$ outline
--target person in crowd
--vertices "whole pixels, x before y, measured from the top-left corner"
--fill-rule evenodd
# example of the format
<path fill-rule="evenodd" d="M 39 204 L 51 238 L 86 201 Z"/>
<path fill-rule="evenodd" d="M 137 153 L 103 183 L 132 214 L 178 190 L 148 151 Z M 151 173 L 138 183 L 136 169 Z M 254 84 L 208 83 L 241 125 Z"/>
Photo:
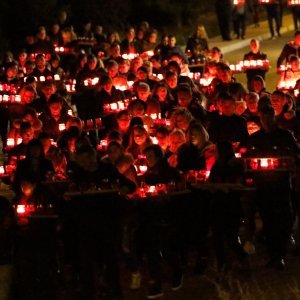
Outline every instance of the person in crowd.
<path fill-rule="evenodd" d="M 182 171 L 186 172 L 190 170 L 210 170 L 210 169 L 214 162 L 214 145 L 210 142 L 208 133 L 201 123 L 197 122 L 193 122 L 189 127 L 187 135 L 187 142 L 181 146 L 178 150 L 177 163 L 177 168 Z"/>
<path fill-rule="evenodd" d="M 30 176 L 37 179 L 37 183 L 46 180 L 47 176 L 51 172 L 53 171 L 52 163 L 49 160 L 45 159 L 43 147 L 41 143 L 38 139 L 32 139 L 27 143 L 26 152 L 26 158 L 18 162 L 16 171 L 13 182 L 13 188 L 18 196 L 22 191 L 21 184 L 23 179 Z"/>
<path fill-rule="evenodd" d="M 87 57 L 87 62 L 82 70 L 78 73 L 76 78 L 76 82 L 78 86 L 83 85 L 84 81 L 85 80 L 90 78 L 101 77 L 104 73 L 105 75 L 105 71 L 95 55 L 92 54 Z"/>
<path fill-rule="evenodd" d="M 162 119 L 163 118 L 169 118 L 173 109 L 175 108 L 176 104 L 176 103 L 166 84 L 163 82 L 158 82 L 154 87 L 152 93 L 153 95 L 153 99 L 159 102 L 161 114 Z"/>
<path fill-rule="evenodd" d="M 40 133 L 42 129 L 43 124 L 42 123 L 38 118 L 37 114 L 35 110 L 31 108 L 27 108 L 24 112 L 21 118 L 22 119 L 16 119 L 14 120 L 11 128 L 8 134 L 8 138 L 12 138 L 15 140 L 22 137 L 20 137 L 20 127 L 23 122 L 29 122 L 32 127 L 34 131 L 34 137 L 37 138 Z"/>
<path fill-rule="evenodd" d="M 148 51 L 154 51 L 157 45 L 157 41 L 158 31 L 156 29 L 152 29 L 149 33 L 147 39 L 144 41 L 143 46 L 143 51 L 147 52 Z"/>
<path fill-rule="evenodd" d="M 292 13 L 294 25 L 295 32 L 296 31 L 299 29 L 300 13 L 300 9 L 299 5 L 291 5 L 290 8 Z"/>
<path fill-rule="evenodd" d="M 212 204 L 212 229 L 214 242 L 214 246 L 216 253 L 218 269 L 226 271 L 230 268 L 228 258 L 226 251 L 225 242 L 230 247 L 243 267 L 249 269 L 249 263 L 247 260 L 247 255 L 239 241 L 239 229 L 242 218 L 242 211 L 239 193 L 232 191 L 218 191 L 213 195 Z M 226 141 L 216 143 L 216 161 L 212 167 L 208 181 L 212 183 L 230 183 L 235 184 L 243 182 L 244 170 L 244 164 L 243 160 L 236 158 L 232 144 Z"/>
<path fill-rule="evenodd" d="M 264 79 L 259 75 L 255 75 L 257 76 L 254 76 L 250 83 L 250 87 L 248 91 L 257 93 L 260 97 L 265 96 L 271 95 L 270 94 L 266 89 L 266 83 Z"/>
<path fill-rule="evenodd" d="M 244 1 L 237 1 L 237 3 L 233 5 L 233 29 L 237 39 L 242 38 L 240 39 L 245 39 L 246 29 L 247 12 L 249 8 L 249 2 L 246 0 Z"/>
<path fill-rule="evenodd" d="M 160 252 L 162 252 L 165 259 L 170 265 L 172 272 L 172 290 L 176 291 L 181 288 L 183 281 L 183 274 L 179 256 L 178 245 L 176 245 L 176 231 L 174 232 L 174 226 L 176 221 L 171 219 L 168 215 L 164 216 L 159 215 L 153 214 L 147 215 L 148 218 L 142 222 L 141 226 L 146 235 L 144 238 L 146 256 L 148 261 L 148 265 L 150 277 L 149 284 L 148 299 L 153 299 L 163 295 L 162 288 L 161 263 L 161 256 Z M 148 168 L 142 179 L 145 183 L 150 185 L 159 184 L 165 184 L 171 182 L 175 182 L 175 184 L 179 185 L 182 179 L 177 169 L 170 167 L 164 157 L 164 153 L 159 145 L 152 145 L 145 148 L 144 153 L 146 157 Z M 163 230 L 160 218 L 164 218 L 166 224 Z"/>
<path fill-rule="evenodd" d="M 135 34 L 135 30 L 133 27 L 129 27 L 126 32 L 126 36 L 122 41 L 120 45 L 122 54 L 137 53 L 141 53 L 142 51 L 138 45 L 136 39 Z"/>
<path fill-rule="evenodd" d="M 139 155 L 142 155 L 145 148 L 150 145 L 152 144 L 151 138 L 150 138 L 149 134 L 143 126 L 138 125 L 132 128 L 129 143 L 129 145 L 126 151 L 132 155 L 134 159 L 137 159 Z"/>
<path fill-rule="evenodd" d="M 300 125 L 299 120 L 296 116 L 295 109 L 294 111 L 293 104 L 293 100 L 291 100 L 292 102 L 290 106 L 288 102 L 290 100 L 287 94 L 286 96 L 282 91 L 276 91 L 272 93 L 271 100 L 271 104 L 274 109 L 275 113 L 275 117 L 277 125 L 281 128 L 290 130 L 296 137 L 298 139 L 300 136 Z"/>
<path fill-rule="evenodd" d="M 256 39 L 251 39 L 250 43 L 250 47 L 251 51 L 244 55 L 244 60 L 256 60 L 254 61 L 260 60 L 264 61 L 267 60 L 267 55 L 264 53 L 260 51 L 260 42 Z M 248 89 L 250 89 L 250 85 L 253 78 L 257 75 L 261 76 L 264 80 L 265 79 L 265 75 L 268 70 L 268 68 L 257 68 L 253 69 L 247 69 L 245 72 L 247 77 L 247 81 Z"/>
<path fill-rule="evenodd" d="M 154 51 L 155 54 L 159 54 L 161 57 L 163 61 L 168 59 L 168 36 L 167 34 L 163 34 L 161 38 L 161 42 L 157 45 Z"/>
<path fill-rule="evenodd" d="M 41 93 L 40 97 L 31 102 L 30 106 L 34 108 L 38 113 L 41 113 L 47 110 L 47 104 L 51 97 L 51 96 L 55 94 L 57 90 L 55 83 L 51 80 L 46 80 L 48 81 L 43 82 L 41 86 Z"/>
<path fill-rule="evenodd" d="M 276 1 L 272 1 L 272 3 L 268 3 L 264 5 L 267 13 L 268 22 L 269 26 L 270 36 L 271 34 L 271 39 L 275 39 L 275 31 L 276 29 L 277 36 L 279 37 L 281 36 L 280 32 L 281 22 L 281 10 L 280 1 L 278 0 L 274 0 Z M 274 30 L 273 21 L 274 20 L 275 22 L 275 26 L 275 30 Z"/>
<path fill-rule="evenodd" d="M 216 115 L 216 117 L 211 120 L 208 129 L 211 139 L 215 143 L 221 141 L 229 141 L 235 143 L 239 145 L 238 147 L 245 146 L 247 142 L 248 134 L 246 122 L 244 118 L 235 114 L 235 108 L 236 104 L 233 97 L 227 93 L 223 93 L 219 95 L 220 99 L 220 104 L 221 114 Z"/>
<path fill-rule="evenodd" d="M 291 55 L 289 58 L 288 62 L 289 66 L 283 73 L 282 71 L 281 77 L 278 83 L 278 89 L 280 89 L 282 84 L 284 83 L 289 85 L 290 86 L 285 89 L 289 89 L 293 90 L 298 79 L 299 81 L 300 77 L 300 59 L 299 57 L 295 55 Z"/>
<path fill-rule="evenodd" d="M 27 152 L 27 148 L 28 144 L 34 137 L 34 131 L 30 123 L 28 122 L 22 122 L 20 126 L 20 138 L 21 136 L 22 141 L 21 143 L 15 146 L 10 150 L 9 151 L 8 156 L 9 154 L 9 160 L 10 162 L 15 159 L 17 158 L 18 159 L 25 156 Z"/>
<path fill-rule="evenodd" d="M 3 76 L 1 76 L 0 81 L 2 84 L 17 85 L 19 84 L 18 71 L 18 66 L 16 62 L 12 61 L 13 62 L 7 63 L 6 68 L 5 75 Z"/>
<path fill-rule="evenodd" d="M 62 43 L 62 37 L 61 33 L 60 26 L 57 22 L 55 22 L 51 25 L 49 33 L 49 39 L 53 44 L 54 45 L 61 45 Z"/>
<path fill-rule="evenodd" d="M 260 124 L 260 120 L 258 112 L 258 108 L 259 96 L 256 92 L 251 92 L 246 95 L 245 99 L 247 107 L 243 114 L 242 115 L 245 119 L 247 123 L 247 128 L 249 135 L 259 130 L 261 125 Z"/>
<path fill-rule="evenodd" d="M 299 49 L 300 45 L 300 31 L 298 30 L 297 30 L 294 35 L 294 39 L 286 44 L 285 45 L 282 50 L 277 60 L 277 68 L 281 68 L 279 67 L 283 64 L 287 64 L 291 55 L 295 55 L 298 57 L 300 57 Z"/>
<path fill-rule="evenodd" d="M 229 0 L 224 1 L 222 0 L 216 0 L 215 3 L 216 12 L 220 31 L 223 41 L 231 41 L 231 36 L 232 16 L 232 2 Z"/>
<path fill-rule="evenodd" d="M 267 265 L 269 267 L 282 270 L 286 265 L 286 261 L 285 263 L 288 242 L 290 238 L 292 222 L 290 173 L 288 169 L 283 172 L 273 172 L 266 176 L 264 172 L 255 174 L 255 182 L 257 190 L 257 205 L 264 225 L 264 231 L 266 238 L 266 245 L 270 260 Z M 275 111 L 273 107 L 269 105 L 265 105 L 261 107 L 259 112 L 262 128 L 258 131 L 250 136 L 247 147 L 249 151 L 248 156 L 255 155 L 261 157 L 270 153 L 285 151 L 285 155 L 291 155 L 292 157 L 299 156 L 299 148 L 294 137 L 290 131 L 277 127 L 275 119 Z"/>
<path fill-rule="evenodd" d="M 178 86 L 177 91 L 178 106 L 189 110 L 194 118 L 199 121 L 205 126 L 206 124 L 206 120 L 207 114 L 205 110 L 201 104 L 193 98 L 193 96 L 192 91 L 188 85 L 182 84 Z"/>
<path fill-rule="evenodd" d="M 177 108 L 172 112 L 171 116 L 170 121 L 171 119 L 171 126 L 172 128 L 176 128 L 185 131 L 183 132 L 187 132 L 188 129 L 192 120 L 193 120 L 193 117 L 189 110 L 185 108 Z"/>
<path fill-rule="evenodd" d="M 48 78 L 49 76 L 51 80 L 52 79 L 53 73 L 49 70 L 46 59 L 44 55 L 45 54 L 38 54 L 35 59 L 35 64 L 36 66 L 31 74 L 31 75 L 36 77 L 39 78 L 44 75 L 45 79 L 50 79 Z"/>
<path fill-rule="evenodd" d="M 56 140 L 59 137 L 60 133 L 60 124 L 64 124 L 65 125 L 70 118 L 71 118 L 63 108 L 63 101 L 61 97 L 57 95 L 55 95 L 50 98 L 47 104 L 48 110 L 42 113 L 39 117 L 39 118 L 43 124 L 43 131 L 49 134 L 52 138 Z"/>
<path fill-rule="evenodd" d="M 180 58 L 186 62 L 187 64 L 187 60 L 183 52 L 180 47 L 176 44 L 177 42 L 175 35 L 169 35 L 168 38 L 168 54 L 167 59 L 170 59 L 173 54 L 178 54 Z"/>
<path fill-rule="evenodd" d="M 193 36 L 188 39 L 185 52 L 187 53 L 189 50 L 190 52 L 196 47 L 194 46 L 199 46 L 199 51 L 203 53 L 204 52 L 209 50 L 208 43 L 208 37 L 204 26 L 202 25 L 198 25 Z"/>
<path fill-rule="evenodd" d="M 107 62 L 106 66 L 107 74 L 111 77 L 113 81 L 113 85 L 117 87 L 118 86 L 122 87 L 126 87 L 127 85 L 127 77 L 122 74 L 120 74 L 119 70 L 119 66 L 117 62 L 115 60 L 111 60 Z"/>
<path fill-rule="evenodd" d="M 143 125 L 148 126 L 146 127 L 149 131 L 153 125 L 153 121 L 151 117 L 146 115 L 147 109 L 147 104 L 145 101 L 139 100 L 138 99 L 130 102 L 130 103 L 128 106 L 128 110 L 132 118 L 137 117 L 138 117 L 142 119 L 143 123 Z"/>
<path fill-rule="evenodd" d="M 180 146 L 184 144 L 186 142 L 186 138 L 185 134 L 182 130 L 178 129 L 174 129 L 169 135 L 169 145 L 166 151 L 165 155 L 168 160 L 168 162 L 170 166 L 175 167 L 177 166 L 177 161 L 178 149 L 180 149 Z"/>
<path fill-rule="evenodd" d="M 36 37 L 36 41 L 33 45 L 32 48 L 32 52 L 35 53 L 39 53 L 50 54 L 54 53 L 54 49 L 53 45 L 49 40 L 47 34 L 46 29 L 44 26 L 40 26 L 38 29 L 38 31 Z"/>
<path fill-rule="evenodd" d="M 122 296 L 119 273 L 117 264 L 116 243 L 115 239 L 117 232 L 117 221 L 116 216 L 112 210 L 113 206 L 107 205 L 100 211 L 96 209 L 97 213 L 101 213 L 95 219 L 95 215 L 87 214 L 85 210 L 81 214 L 81 225 L 78 231 L 79 255 L 81 294 L 82 297 L 89 299 L 95 298 L 98 289 L 94 281 L 96 267 L 103 269 L 97 258 L 101 257 L 101 263 L 106 266 L 104 275 L 110 294 L 110 298 Z M 118 185 L 120 192 L 124 195 L 135 191 L 135 184 L 123 175 L 111 164 L 99 160 L 96 150 L 87 144 L 77 145 L 76 152 L 76 163 L 73 170 L 73 174 L 71 179 L 76 190 L 84 190 L 96 188 L 109 184 L 110 186 L 114 183 Z M 84 200 L 95 201 L 95 197 L 86 195 Z M 114 201 L 110 197 L 109 201 Z M 96 265 L 94 261 L 98 261 Z"/>
<path fill-rule="evenodd" d="M 164 152 L 165 153 L 169 145 L 169 133 L 170 133 L 167 127 L 165 126 L 161 126 L 156 129 L 154 137 L 156 138 L 157 142 L 157 144 L 161 147 Z"/>
<path fill-rule="evenodd" d="M 103 161 L 108 162 L 109 162 L 118 169 L 118 171 L 137 185 L 138 183 L 137 174 L 133 164 L 134 163 L 134 159 L 133 158 L 130 154 L 126 153 L 124 147 L 120 144 L 117 142 L 113 141 L 108 144 L 107 152 L 107 156 L 103 158 Z"/>

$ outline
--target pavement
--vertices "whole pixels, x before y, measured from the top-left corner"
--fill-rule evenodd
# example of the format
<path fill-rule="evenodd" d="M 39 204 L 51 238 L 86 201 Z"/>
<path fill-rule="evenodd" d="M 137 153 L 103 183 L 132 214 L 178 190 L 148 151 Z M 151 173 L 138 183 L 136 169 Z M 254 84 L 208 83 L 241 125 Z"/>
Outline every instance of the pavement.
<path fill-rule="evenodd" d="M 271 35 L 269 31 L 268 21 L 261 21 L 259 27 L 255 27 L 253 24 L 247 26 L 246 33 L 246 39 L 234 39 L 231 41 L 222 41 L 221 36 L 214 37 L 209 39 L 209 47 L 211 48 L 215 46 L 221 49 L 222 53 L 225 54 L 232 52 L 245 47 L 250 44 L 251 39 L 255 38 L 261 41 L 266 40 L 271 38 Z M 280 32 L 282 34 L 289 32 L 294 31 L 293 19 L 291 14 L 287 14 L 283 16 L 282 25 Z"/>

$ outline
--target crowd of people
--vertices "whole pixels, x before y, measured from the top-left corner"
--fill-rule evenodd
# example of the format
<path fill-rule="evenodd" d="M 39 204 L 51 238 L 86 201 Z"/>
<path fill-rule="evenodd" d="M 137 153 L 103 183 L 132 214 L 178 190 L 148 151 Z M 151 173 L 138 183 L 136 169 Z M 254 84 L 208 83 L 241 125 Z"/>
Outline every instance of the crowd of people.
<path fill-rule="evenodd" d="M 265 79 L 268 70 L 267 55 L 261 52 L 259 41 L 251 40 L 249 53 L 245 54 L 242 71 L 246 73 L 248 83 L 246 88 L 235 79 L 233 70 L 217 47 L 210 48 L 204 26 L 199 25 L 188 40 L 185 51 L 177 45 L 175 35 L 162 35 L 158 42 L 159 33 L 146 22 L 129 28 L 121 41 L 117 32 L 105 35 L 101 26 L 87 21 L 78 35 L 70 24 L 56 22 L 49 26 L 38 27 L 36 36 L 27 36 L 25 47 L 15 55 L 8 52 L 1 67 L 0 88 L 0 132 L 5 160 L 0 170 L 2 181 L 16 193 L 11 204 L 51 208 L 60 201 L 67 202 L 57 185 L 50 194 L 44 182 L 68 182 L 68 191 L 84 192 L 110 188 L 118 189 L 121 196 L 131 199 L 151 197 L 151 191 L 167 186 L 165 192 L 190 191 L 179 200 L 189 205 L 176 207 L 175 217 L 165 208 L 143 211 L 143 219 L 131 212 L 116 221 L 122 224 L 115 230 L 116 223 L 104 213 L 94 218 L 77 221 L 68 216 L 61 221 L 65 264 L 70 263 L 75 274 L 78 270 L 83 299 L 95 299 L 92 258 L 102 255 L 106 280 L 112 296 L 122 297 L 115 245 L 120 239 L 132 277 L 130 285 L 132 289 L 140 288 L 140 271 L 144 256 L 148 259 L 149 283 L 149 300 L 163 295 L 160 263 L 163 256 L 172 266 L 172 288 L 175 292 L 181 287 L 183 279 L 183 266 L 190 244 L 197 249 L 198 257 L 194 272 L 203 275 L 208 265 L 208 236 L 211 229 L 218 270 L 229 270 L 226 243 L 236 255 L 237 262 L 249 270 L 248 255 L 255 250 L 254 214 L 258 211 L 263 222 L 263 232 L 269 257 L 268 268 L 284 269 L 288 245 L 292 236 L 292 226 L 299 204 L 296 195 L 298 183 L 295 171 L 286 164 L 278 172 L 274 163 L 271 170 L 264 170 L 263 158 L 279 160 L 288 156 L 294 168 L 299 157 L 300 126 L 299 113 L 300 56 L 299 49 L 300 32 L 296 31 L 294 40 L 285 45 L 276 65 L 281 73 L 279 84 L 274 92 L 266 86 Z M 254 192 L 246 195 L 241 202 L 241 193 L 219 188 L 213 194 L 194 188 L 192 183 L 201 177 L 201 182 L 223 185 L 240 185 L 246 183 L 246 160 L 256 158 L 256 167 L 252 164 Z M 11 205 L 3 198 L 1 202 L 0 229 L 10 230 Z M 4 243 L 0 243 L 0 261 L 9 262 L 11 258 L 7 251 L 11 242 L 8 232 Z M 40 228 L 31 238 L 35 240 L 41 237 L 40 247 L 50 242 Z M 248 236 L 242 244 L 239 239 L 239 228 L 244 218 Z M 49 284 L 45 271 L 40 269 L 39 283 Z M 54 265 L 43 257 L 37 263 L 44 263 L 51 269 Z M 46 232 L 57 229 L 51 222 Z M 52 254 L 56 252 L 55 245 L 51 245 Z"/>

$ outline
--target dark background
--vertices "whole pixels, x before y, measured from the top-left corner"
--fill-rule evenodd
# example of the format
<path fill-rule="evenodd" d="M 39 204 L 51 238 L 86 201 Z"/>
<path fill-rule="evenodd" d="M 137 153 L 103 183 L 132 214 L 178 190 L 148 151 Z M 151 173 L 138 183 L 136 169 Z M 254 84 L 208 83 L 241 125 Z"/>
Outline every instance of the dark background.
<path fill-rule="evenodd" d="M 14 48 L 22 43 L 25 35 L 31 33 L 35 33 L 38 26 L 50 24 L 55 19 L 58 10 L 62 9 L 66 10 L 70 18 L 71 24 L 73 24 L 76 30 L 84 20 L 89 19 L 95 24 L 99 24 L 103 25 L 105 32 L 116 30 L 122 32 L 128 25 L 135 25 L 141 21 L 148 20 L 151 26 L 157 28 L 160 32 L 177 33 L 182 30 L 190 30 L 186 28 L 194 27 L 199 23 L 206 23 L 207 15 L 213 12 L 214 6 L 214 1 L 210 0 L 144 0 L 140 1 L 134 0 L 20 0 L 0 0 L 0 41 L 2 50 Z"/>

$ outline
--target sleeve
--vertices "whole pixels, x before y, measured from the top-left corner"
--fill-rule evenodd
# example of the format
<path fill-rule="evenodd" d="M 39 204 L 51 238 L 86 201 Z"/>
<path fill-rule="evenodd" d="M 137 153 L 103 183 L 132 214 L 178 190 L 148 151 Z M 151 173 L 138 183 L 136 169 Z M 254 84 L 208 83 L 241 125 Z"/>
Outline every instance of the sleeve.
<path fill-rule="evenodd" d="M 285 45 L 281 53 L 278 58 L 277 63 L 277 68 L 281 67 L 280 66 L 284 61 L 286 59 L 287 45 Z"/>

